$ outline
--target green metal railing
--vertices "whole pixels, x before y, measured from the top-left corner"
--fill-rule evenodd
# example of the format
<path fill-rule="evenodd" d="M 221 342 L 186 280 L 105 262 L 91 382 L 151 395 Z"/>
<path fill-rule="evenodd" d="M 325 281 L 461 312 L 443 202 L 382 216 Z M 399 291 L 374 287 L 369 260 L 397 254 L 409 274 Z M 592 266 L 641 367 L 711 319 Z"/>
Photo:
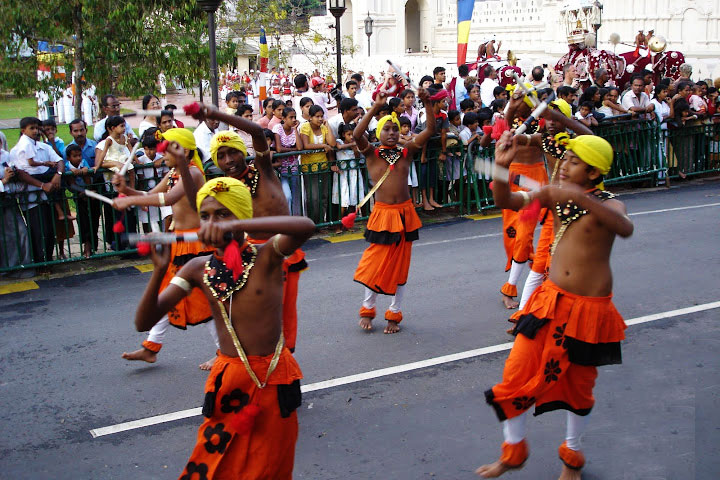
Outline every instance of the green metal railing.
<path fill-rule="evenodd" d="M 135 253 L 111 227 L 121 218 L 126 232 L 150 231 L 154 222 L 160 230 L 165 230 L 164 213 L 157 206 L 144 209 L 130 208 L 123 214 L 72 189 L 64 189 L 49 195 L 20 183 L 10 182 L 8 192 L 0 194 L 0 273 L 39 267 L 85 259 L 84 253 L 90 253 L 89 258 L 100 258 L 117 255 L 131 255 Z M 720 124 L 707 124 L 664 130 L 654 121 L 618 119 L 595 126 L 595 133 L 611 142 L 615 152 L 614 164 L 605 181 L 608 185 L 633 182 L 654 184 L 666 175 L 672 178 L 720 171 Z M 435 201 L 464 215 L 494 208 L 490 185 L 491 173 L 481 160 L 494 160 L 494 147 L 481 148 L 476 144 L 447 147 L 447 161 L 439 161 L 440 145 L 436 137 L 429 142 L 424 155 L 420 152 L 413 158 L 408 188 L 412 198 L 421 204 L 424 197 L 432 194 Z M 363 158 L 346 159 L 331 163 L 332 155 L 323 161 L 302 165 L 278 173 L 289 201 L 291 215 L 307 215 L 320 227 L 339 227 L 342 216 L 352 211 L 372 186 Z M 145 177 L 138 176 L 136 188 L 148 191 L 163 175 L 163 171 L 152 170 L 152 164 L 136 165 L 136 172 L 145 172 Z M 111 198 L 117 195 L 100 171 L 90 175 L 87 182 L 88 188 Z M 322 152 L 318 150 L 274 154 L 275 161 L 292 156 Z M 358 220 L 366 219 L 372 207 L 372 200 L 356 213 Z M 63 175 L 66 187 L 74 178 L 70 172 Z M 208 169 L 208 178 L 221 174 Z"/>

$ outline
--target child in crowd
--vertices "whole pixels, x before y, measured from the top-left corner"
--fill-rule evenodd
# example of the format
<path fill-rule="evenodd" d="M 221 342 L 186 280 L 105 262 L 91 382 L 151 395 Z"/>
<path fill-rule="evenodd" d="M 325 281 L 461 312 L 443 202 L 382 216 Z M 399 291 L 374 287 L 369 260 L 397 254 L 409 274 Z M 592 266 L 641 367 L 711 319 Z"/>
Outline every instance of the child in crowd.
<path fill-rule="evenodd" d="M 163 110 L 160 114 L 156 119 L 157 126 L 161 133 L 165 132 L 172 128 L 174 124 L 174 114 L 172 110 Z"/>
<path fill-rule="evenodd" d="M 276 150 L 274 133 L 269 129 L 264 127 L 263 132 L 263 133 L 268 144 L 269 150 L 273 152 L 277 151 Z"/>
<path fill-rule="evenodd" d="M 380 109 L 376 115 L 372 118 L 368 127 L 368 134 L 370 139 L 375 138 L 375 133 L 379 120 L 383 117 L 391 114 L 392 110 L 389 104 L 384 104 Z"/>
<path fill-rule="evenodd" d="M 336 160 L 333 177 L 332 203 L 340 206 L 341 212 L 340 217 L 345 216 L 347 207 L 355 207 L 364 196 L 365 192 L 363 178 L 359 171 L 364 162 L 353 138 L 353 134 L 356 124 L 352 123 L 341 123 L 338 129 Z"/>
<path fill-rule="evenodd" d="M 412 131 L 415 128 L 419 111 L 415 106 L 416 98 L 414 93 L 411 89 L 406 89 L 400 94 L 400 98 L 402 101 L 404 106 L 404 110 L 401 117 L 405 117 L 409 119 L 411 126 L 410 130 Z M 361 115 L 364 115 L 364 111 Z"/>
<path fill-rule="evenodd" d="M 57 126 L 54 119 L 47 119 L 42 122 L 42 131 L 46 140 L 45 144 L 46 143 L 51 146 L 55 153 L 61 157 L 65 158 L 65 146 L 64 142 L 61 138 L 57 137 Z"/>
<path fill-rule="evenodd" d="M 475 104 L 471 99 L 467 98 L 460 102 L 461 121 L 466 113 L 475 111 Z"/>
<path fill-rule="evenodd" d="M 393 97 L 388 100 L 389 107 L 390 106 L 392 111 L 399 117 L 403 115 L 405 111 L 405 105 L 400 97 Z"/>
<path fill-rule="evenodd" d="M 597 121 L 594 117 L 593 111 L 594 105 L 591 101 L 586 101 L 581 104 L 579 109 L 575 116 L 576 119 L 587 127 L 595 126 L 599 125 Z"/>
<path fill-rule="evenodd" d="M 263 116 L 258 119 L 256 123 L 263 128 L 268 128 L 269 123 L 274 116 L 274 112 L 272 106 L 274 99 L 270 98 L 263 100 L 262 106 L 263 112 Z"/>
<path fill-rule="evenodd" d="M 460 111 L 455 110 L 451 110 L 447 113 L 449 124 L 448 133 L 446 143 L 448 149 L 447 158 L 444 164 L 445 172 L 445 179 L 450 182 L 454 182 L 460 178 L 461 165 L 462 161 L 462 152 L 454 151 L 450 151 L 461 144 L 460 135 L 460 130 L 462 127 Z M 449 187 L 448 195 L 451 189 Z"/>
<path fill-rule="evenodd" d="M 597 110 L 606 117 L 630 113 L 630 112 L 617 102 L 619 95 L 619 89 L 616 87 L 612 87 L 605 89 L 601 89 L 601 102 L 602 106 Z"/>
<path fill-rule="evenodd" d="M 231 126 L 230 125 L 229 129 L 238 133 L 241 138 L 245 144 L 247 149 L 247 155 L 251 157 L 255 157 L 255 152 L 252 141 L 252 137 L 248 133 Z M 244 118 L 249 121 L 252 121 L 253 117 L 253 109 L 251 105 L 243 104 L 238 107 L 236 114 L 237 115 Z"/>
<path fill-rule="evenodd" d="M 429 90 L 431 96 L 436 95 L 440 97 L 433 104 L 434 119 L 429 120 L 436 123 L 435 133 L 440 135 L 440 151 L 438 154 L 437 161 L 433 159 L 432 161 L 427 158 L 427 146 L 424 147 L 421 154 L 420 177 L 419 181 L 422 193 L 423 210 L 427 212 L 443 207 L 435 199 L 435 189 L 437 182 L 437 162 L 445 162 L 447 155 L 447 136 L 450 126 L 447 115 L 442 111 L 447 109 L 447 99 L 448 95 L 446 90 L 438 90 L 431 87 Z M 416 128 L 416 134 L 425 130 L 427 122 L 424 117 L 418 124 Z"/>
<path fill-rule="evenodd" d="M 271 105 L 273 116 L 268 123 L 266 128 L 273 131 L 276 125 L 278 125 L 282 122 L 283 118 L 283 112 L 286 107 L 284 103 L 280 100 L 274 100 Z"/>
<path fill-rule="evenodd" d="M 165 110 L 171 112 L 173 116 L 173 127 L 178 128 L 184 128 L 184 123 L 174 118 L 174 113 L 176 109 L 177 111 L 177 106 L 173 104 L 168 104 L 165 106 Z"/>
<path fill-rule="evenodd" d="M 240 104 L 239 97 L 239 92 L 235 91 L 232 91 L 227 94 L 225 99 L 226 103 L 226 107 L 225 112 L 228 114 L 232 115 L 236 114 L 238 108 Z"/>
<path fill-rule="evenodd" d="M 107 119 L 105 124 L 106 130 L 102 137 L 101 141 L 95 146 L 96 154 L 95 167 L 97 169 L 101 167 L 117 173 L 121 170 L 130 153 L 128 146 L 128 139 L 125 133 L 125 121 L 123 117 L 119 116 L 112 116 Z M 135 189 L 135 184 L 136 178 L 134 168 L 131 162 L 128 169 L 130 187 Z M 105 178 L 106 182 L 110 182 L 113 174 L 105 172 Z"/>
<path fill-rule="evenodd" d="M 65 181 L 70 185 L 77 185 L 82 188 L 86 188 L 92 181 L 89 172 L 91 168 L 85 159 L 82 158 L 82 148 L 76 144 L 70 144 L 65 150 L 66 157 L 65 164 L 65 172 L 72 172 L 72 177 L 66 177 Z M 88 258 L 92 255 L 92 250 L 90 220 L 91 216 L 90 212 L 91 204 L 91 200 L 84 195 L 77 195 L 75 201 L 80 239 L 83 247 L 83 257 Z"/>
<path fill-rule="evenodd" d="M 301 118 L 298 123 L 298 129 L 305 123 L 309 121 L 310 117 L 309 113 L 309 109 L 315 104 L 312 99 L 308 97 L 302 97 L 299 103 L 301 111 Z"/>
<path fill-rule="evenodd" d="M 497 99 L 491 102 L 490 108 L 492 112 L 492 125 L 499 119 L 504 119 L 504 113 L 505 107 L 507 103 L 507 100 L 500 98 L 502 99 Z"/>
<path fill-rule="evenodd" d="M 463 117 L 462 128 L 459 133 L 459 137 L 463 144 L 466 146 L 473 142 L 478 141 L 482 135 L 482 132 L 479 127 L 479 122 L 478 115 L 473 112 L 469 112 Z"/>
<path fill-rule="evenodd" d="M 326 222 L 328 210 L 329 176 L 328 168 L 329 156 L 333 156 L 333 148 L 337 143 L 324 118 L 324 111 L 320 105 L 313 105 L 308 109 L 309 121 L 300 125 L 298 132 L 302 138 L 303 150 L 323 150 L 319 152 L 301 155 L 301 169 L 305 188 L 306 200 L 306 213 L 317 223 Z"/>
<path fill-rule="evenodd" d="M 146 191 L 151 191 L 169 170 L 164 164 L 163 155 L 157 152 L 157 146 L 158 142 L 156 136 L 157 128 L 148 128 L 142 138 L 142 150 L 137 152 L 135 162 L 138 166 L 137 171 L 139 190 Z M 172 214 L 172 207 L 168 206 L 156 207 L 152 206 L 148 207 L 138 207 L 138 216 L 139 220 L 143 225 L 143 231 L 146 233 L 153 230 L 152 226 L 157 224 L 160 219 L 164 219 Z"/>
<path fill-rule="evenodd" d="M 274 157 L 272 166 L 278 170 L 283 191 L 287 200 L 289 210 L 291 215 L 301 215 L 301 199 L 299 165 L 297 154 L 280 158 Z M 275 138 L 276 151 L 279 153 L 287 153 L 300 150 L 297 139 L 298 135 L 296 129 L 298 123 L 295 110 L 291 107 L 286 107 L 283 111 L 283 119 L 281 124 L 275 126 L 273 130 Z"/>
<path fill-rule="evenodd" d="M 42 184 L 41 188 L 47 193 L 57 191 L 61 186 L 61 176 L 64 169 L 64 164 L 61 157 L 55 153 L 54 149 L 50 153 L 55 155 L 55 160 L 39 160 L 45 156 L 39 156 L 38 138 L 40 134 L 41 121 L 33 117 L 26 117 L 20 120 L 21 135 L 19 141 L 10 152 L 15 161 L 16 168 L 24 171 Z M 57 221 L 65 220 L 65 215 L 59 201 L 53 201 Z M 59 199 L 57 193 L 49 195 L 51 200 Z M 49 185 L 47 189 L 45 187 L 47 183 Z"/>
<path fill-rule="evenodd" d="M 417 170 L 414 161 L 411 161 L 408 176 L 408 184 L 410 191 L 411 198 L 413 199 L 413 204 L 417 207 L 421 206 L 422 204 L 419 199 L 418 185 Z M 404 146 L 413 140 L 416 135 L 411 128 L 412 127 L 411 120 L 405 116 L 399 117 L 400 125 L 400 137 L 397 144 Z"/>

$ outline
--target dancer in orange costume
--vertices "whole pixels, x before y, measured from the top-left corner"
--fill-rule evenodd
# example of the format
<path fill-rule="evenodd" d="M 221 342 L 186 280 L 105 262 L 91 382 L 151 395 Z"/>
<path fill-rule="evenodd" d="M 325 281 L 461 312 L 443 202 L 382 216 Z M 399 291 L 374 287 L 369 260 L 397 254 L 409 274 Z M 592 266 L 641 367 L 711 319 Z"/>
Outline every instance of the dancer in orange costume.
<path fill-rule="evenodd" d="M 198 232 L 200 222 L 194 207 L 189 204 L 185 194 L 186 187 L 196 190 L 205 180 L 194 137 L 191 131 L 179 128 L 172 128 L 163 133 L 157 131 L 158 141 L 174 142 L 172 149 L 168 150 L 164 160 L 170 171 L 150 192 L 139 191 L 128 187 L 123 176 L 116 174 L 112 180 L 120 194 L 126 195 L 114 199 L 114 207 L 122 211 L 131 206 L 172 206 L 173 216 L 173 232 L 180 233 Z M 138 351 L 123 353 L 122 358 L 129 360 L 139 360 L 154 364 L 161 349 L 168 324 L 181 329 L 186 329 L 188 325 L 196 325 L 211 320 L 211 310 L 200 290 L 195 290 L 168 312 L 168 317 L 163 319 L 155 325 Z M 192 258 L 209 254 L 213 250 L 199 242 L 186 242 L 172 245 L 172 260 L 166 276 L 161 285 L 161 292 L 167 287 L 171 279 L 179 269 Z M 181 179 L 182 172 L 188 173 Z"/>
<path fill-rule="evenodd" d="M 251 135 L 256 156 L 252 163 L 246 162 L 247 148 L 237 132 L 226 131 L 218 132 L 211 141 L 210 150 L 213 162 L 228 176 L 239 180 L 249 187 L 252 195 L 254 218 L 268 216 L 289 215 L 289 209 L 279 180 L 272 166 L 271 155 L 263 130 L 255 123 L 237 115 L 228 115 L 208 106 L 197 104 L 198 108 L 193 117 L 201 121 L 207 118 L 214 119 L 243 131 Z M 283 330 L 287 345 L 291 352 L 295 351 L 297 335 L 297 297 L 300 274 L 307 268 L 304 252 L 299 248 L 285 260 L 283 267 L 284 278 L 283 317 Z M 248 238 L 249 242 L 259 245 L 267 241 L 269 235 L 261 233 Z M 212 365 L 213 359 L 206 363 L 208 370 Z"/>
<path fill-rule="evenodd" d="M 284 343 L 281 308 L 283 295 L 282 265 L 287 254 L 299 248 L 315 231 L 313 221 L 303 217 L 268 217 L 252 219 L 252 199 L 246 186 L 233 178 L 221 177 L 208 182 L 198 191 L 196 204 L 201 220 L 199 239 L 216 250 L 212 256 L 190 260 L 172 279 L 169 286 L 161 294 L 158 289 L 171 261 L 169 253 L 152 247 L 152 258 L 155 268 L 138 307 L 135 321 L 138 331 L 147 330 L 195 288 L 201 289 L 211 307 L 219 338 L 219 355 L 207 380 L 203 413 L 205 420 L 198 433 L 196 445 L 180 477 L 184 480 L 200 478 L 262 480 L 288 480 L 292 478 L 295 445 L 298 433 L 296 408 L 301 404 L 300 369 Z M 258 247 L 244 240 L 244 234 L 258 234 L 273 233 L 271 240 Z"/>
<path fill-rule="evenodd" d="M 558 409 L 567 409 L 568 422 L 565 442 L 558 449 L 563 465 L 560 480 L 579 480 L 584 462 L 579 440 L 594 404 L 593 390 L 598 366 L 621 363 L 620 341 L 624 339 L 625 322 L 612 304 L 612 276 L 609 259 L 615 236 L 629 237 L 634 229 L 623 204 L 603 189 L 602 176 L 608 173 L 613 159 L 613 149 L 605 139 L 584 134 L 575 139 L 555 137 L 567 150 L 558 171 L 558 183 L 532 193 L 511 193 L 507 184 L 496 179 L 493 194 L 497 206 L 519 210 L 535 199 L 553 212 L 556 234 L 551 250 L 553 258 L 548 280 L 535 291 L 524 308 L 514 331 L 517 337 L 505 365 L 502 382 L 486 392 L 486 398 L 503 424 L 504 441 L 500 460 L 477 469 L 476 473 L 485 478 L 494 478 L 511 469 L 521 467 L 528 457 L 525 429 L 527 411 L 535 404 L 535 415 Z M 517 138 L 506 131 L 496 145 L 496 165 L 508 168 L 515 157 Z"/>
<path fill-rule="evenodd" d="M 418 233 L 421 223 L 409 195 L 407 179 L 412 158 L 420 151 L 437 129 L 434 121 L 428 121 L 426 129 L 403 147 L 399 147 L 400 124 L 395 113 L 382 117 L 377 126 L 376 135 L 381 144 L 378 149 L 370 145 L 365 133 L 371 120 L 386 102 L 387 94 L 379 90 L 375 102 L 355 128 L 353 135 L 358 148 L 366 158 L 368 172 L 376 187 L 376 201 L 368 222 L 365 237 L 371 244 L 364 252 L 354 276 L 355 281 L 365 286 L 365 297 L 359 313 L 361 329 L 372 331 L 372 321 L 376 314 L 375 307 L 378 294 L 393 295 L 393 300 L 385 315 L 387 323 L 383 333 L 390 334 L 400 331 L 399 324 L 403 318 L 400 305 L 407 280 L 411 256 L 412 242 L 418 239 Z M 436 117 L 435 104 L 447 96 L 447 91 L 434 92 L 433 98 L 425 89 L 419 89 L 418 94 L 426 107 L 428 120 Z"/>

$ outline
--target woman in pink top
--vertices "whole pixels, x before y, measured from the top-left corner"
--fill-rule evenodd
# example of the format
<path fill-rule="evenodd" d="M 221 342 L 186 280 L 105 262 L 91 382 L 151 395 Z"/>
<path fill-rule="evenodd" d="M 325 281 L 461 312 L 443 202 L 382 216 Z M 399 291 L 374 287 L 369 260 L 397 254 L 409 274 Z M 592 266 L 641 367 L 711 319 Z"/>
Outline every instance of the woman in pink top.
<path fill-rule="evenodd" d="M 272 98 L 268 98 L 263 101 L 263 109 L 264 115 L 255 122 L 264 129 L 268 128 L 269 121 L 274 117 L 273 111 L 271 107 L 273 100 Z"/>
<path fill-rule="evenodd" d="M 270 129 L 272 131 L 276 125 L 279 125 L 283 120 L 283 111 L 285 107 L 284 103 L 280 100 L 277 99 L 272 102 L 271 107 L 268 108 L 272 110 L 273 115 L 268 124 L 266 128 Z"/>

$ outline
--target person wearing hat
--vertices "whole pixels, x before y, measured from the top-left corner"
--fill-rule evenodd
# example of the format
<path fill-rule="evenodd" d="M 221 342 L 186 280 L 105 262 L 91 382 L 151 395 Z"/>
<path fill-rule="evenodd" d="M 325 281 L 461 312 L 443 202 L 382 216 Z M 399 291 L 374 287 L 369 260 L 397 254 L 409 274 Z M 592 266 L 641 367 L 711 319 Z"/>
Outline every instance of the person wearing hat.
<path fill-rule="evenodd" d="M 251 136 L 255 155 L 254 161 L 250 165 L 247 161 L 247 147 L 239 133 L 228 131 L 217 132 L 210 141 L 210 155 L 214 164 L 226 175 L 240 181 L 248 187 L 251 193 L 254 218 L 291 215 L 283 192 L 281 183 L 273 167 L 267 142 L 262 129 L 255 123 L 243 117 L 225 114 L 212 107 L 198 104 L 197 112 L 192 117 L 202 121 L 214 120 L 224 122 L 242 132 L 246 132 Z M 298 249 L 285 259 L 283 266 L 284 275 L 283 310 L 283 331 L 287 347 L 294 353 L 297 337 L 297 299 L 300 274 L 308 267 L 302 249 Z M 247 237 L 249 242 L 256 245 L 264 244 L 272 236 L 268 234 L 256 234 Z M 213 364 L 209 363 L 208 368 Z"/>
<path fill-rule="evenodd" d="M 253 218 L 251 191 L 241 181 L 227 177 L 219 177 L 204 184 L 197 192 L 195 205 L 200 217 L 199 239 L 214 249 L 210 256 L 189 260 L 181 270 L 173 274 L 169 286 L 161 292 L 160 287 L 169 270 L 170 257 L 168 249 L 152 246 L 150 251 L 154 269 L 137 309 L 135 324 L 138 331 L 146 331 L 192 292 L 200 292 L 204 301 L 212 306 L 211 319 L 216 327 L 219 339 L 219 354 L 205 384 L 205 396 L 202 410 L 204 421 L 199 429 L 195 446 L 181 473 L 181 478 L 234 478 L 291 480 L 298 429 L 296 409 L 301 405 L 300 381 L 303 373 L 285 344 L 282 331 L 283 265 L 286 256 L 299 248 L 315 232 L 315 225 L 310 219 L 298 216 Z M 271 234 L 271 240 L 259 247 L 245 240 L 245 234 L 252 236 Z"/>
<path fill-rule="evenodd" d="M 603 190 L 602 178 L 609 172 L 613 159 L 613 149 L 605 139 L 591 135 L 581 135 L 572 139 L 560 133 L 555 139 L 565 148 L 564 158 L 558 170 L 558 183 L 533 192 L 512 192 L 505 181 L 495 176 L 493 194 L 497 207 L 519 210 L 535 201 L 552 212 L 556 231 L 551 253 L 553 257 L 548 279 L 534 293 L 527 303 L 513 332 L 516 338 L 505 364 L 502 381 L 485 392 L 486 400 L 503 424 L 504 441 L 499 461 L 479 467 L 475 472 L 484 478 L 495 478 L 509 470 L 522 467 L 528 456 L 525 425 L 529 410 L 534 406 L 536 415 L 559 409 L 567 410 L 567 428 L 565 438 L 558 451 L 562 466 L 561 480 L 580 480 L 585 459 L 580 446 L 580 439 L 594 405 L 593 389 L 597 376 L 597 366 L 621 363 L 621 345 L 626 325 L 612 302 L 613 279 L 610 266 L 610 253 L 616 236 L 627 238 L 633 234 L 633 225 L 627 214 L 625 205 L 612 194 Z M 518 148 L 525 140 L 508 132 L 503 133 L 496 145 L 496 167 L 508 168 L 518 154 Z"/>
<path fill-rule="evenodd" d="M 558 180 L 557 172 L 566 150 L 564 146 L 554 138 L 557 134 L 570 130 L 578 135 L 593 135 L 592 130 L 573 118 L 571 105 L 561 99 L 555 99 L 543 115 L 545 122 L 545 131 L 530 136 L 530 146 L 542 151 L 544 157 L 550 184 L 557 184 Z M 544 281 L 549 267 L 550 249 L 554 236 L 552 217 L 552 213 L 546 210 L 541 210 L 538 217 L 542 223 L 541 233 L 535 249 L 530 271 L 526 279 L 519 304 L 519 310 L 510 317 L 511 323 L 516 323 L 523 309 L 534 290 Z"/>
<path fill-rule="evenodd" d="M 383 333 L 390 334 L 397 333 L 400 329 L 399 325 L 403 318 L 400 304 L 407 281 L 411 258 L 412 242 L 418 239 L 418 233 L 421 223 L 409 194 L 407 183 L 412 159 L 424 146 L 435 132 L 435 122 L 429 122 L 427 128 L 402 147 L 398 146 L 400 135 L 400 123 L 395 112 L 380 118 L 375 132 L 380 145 L 377 149 L 369 143 L 365 133 L 371 120 L 386 103 L 388 97 L 385 91 L 379 91 L 374 105 L 363 117 L 354 130 L 353 137 L 360 152 L 365 156 L 368 173 L 375 185 L 363 200 L 362 205 L 375 193 L 375 203 L 367 223 L 365 238 L 370 245 L 363 254 L 354 275 L 354 281 L 365 286 L 365 294 L 359 314 L 361 329 L 372 331 L 372 321 L 375 317 L 377 294 L 392 295 L 394 299 L 383 317 L 388 321 Z M 418 93 L 426 107 L 428 115 L 434 115 L 434 102 L 426 90 L 421 88 Z"/>
<path fill-rule="evenodd" d="M 164 160 L 170 170 L 158 184 L 148 192 L 133 189 L 127 186 L 124 177 L 118 174 L 113 177 L 113 183 L 120 194 L 124 195 L 113 200 L 113 207 L 122 211 L 132 206 L 145 207 L 158 207 L 171 206 L 173 215 L 172 231 L 179 234 L 199 232 L 200 222 L 197 213 L 186 197 L 185 189 L 188 185 L 194 191 L 206 182 L 192 131 L 186 129 L 174 128 L 162 133 L 156 131 L 156 137 L 160 144 L 159 149 L 168 149 Z M 182 329 L 208 321 L 211 316 L 210 307 L 200 291 L 195 291 L 185 298 L 151 329 L 147 338 L 137 351 L 122 353 L 122 358 L 133 361 L 137 360 L 154 363 L 163 345 L 164 336 L 169 325 Z M 164 291 L 177 271 L 191 258 L 210 254 L 212 250 L 207 247 L 200 241 L 173 243 L 170 255 L 170 264 L 160 286 L 160 291 Z M 179 173 L 187 169 L 187 174 L 183 179 Z"/>
<path fill-rule="evenodd" d="M 328 120 L 328 109 L 336 107 L 336 101 L 332 99 L 326 89 L 325 80 L 321 77 L 318 76 L 311 78 L 310 83 L 311 92 L 307 95 L 313 100 L 314 104 L 320 106 L 323 110 L 325 119 Z"/>

